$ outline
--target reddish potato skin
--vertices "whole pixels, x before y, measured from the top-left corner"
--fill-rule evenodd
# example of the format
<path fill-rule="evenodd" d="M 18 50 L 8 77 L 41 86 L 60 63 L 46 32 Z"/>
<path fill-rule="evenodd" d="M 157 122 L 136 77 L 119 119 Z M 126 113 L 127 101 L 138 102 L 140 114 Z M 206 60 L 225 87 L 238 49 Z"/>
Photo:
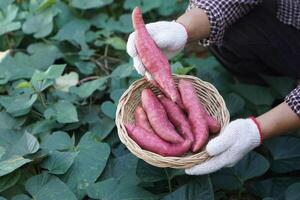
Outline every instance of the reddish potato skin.
<path fill-rule="evenodd" d="M 184 140 L 189 140 L 193 142 L 194 141 L 194 137 L 192 132 L 191 127 L 187 118 L 181 108 L 176 104 L 169 99 L 161 95 L 159 97 L 160 101 L 165 109 L 168 117 L 169 119 L 172 123 L 178 130 L 181 135 L 186 139 Z"/>
<path fill-rule="evenodd" d="M 157 83 L 159 87 L 172 101 L 177 103 L 178 105 L 182 106 L 182 104 L 179 93 L 176 87 L 176 85 L 173 79 L 170 67 L 168 60 L 158 47 L 146 29 L 140 8 L 136 7 L 133 11 L 132 15 L 132 19 L 135 32 L 136 33 L 135 38 L 135 44 L 139 55 L 144 65 L 147 70 L 152 76 L 154 80 L 152 83 Z"/>
<path fill-rule="evenodd" d="M 221 128 L 221 126 L 219 122 L 213 117 L 211 116 L 207 113 L 207 117 L 206 117 L 210 133 L 216 134 L 220 132 Z"/>
<path fill-rule="evenodd" d="M 203 106 L 199 100 L 197 96 L 196 91 L 193 86 L 192 83 L 186 80 L 180 80 L 178 86 L 181 96 L 184 107 L 188 115 L 188 118 L 191 125 L 195 140 L 193 144 L 192 150 L 193 152 L 197 152 L 207 143 L 209 134 L 208 125 L 206 118 L 206 111 Z"/>
<path fill-rule="evenodd" d="M 135 111 L 135 116 L 134 114 L 135 120 L 135 124 L 140 127 L 148 131 L 149 133 L 154 134 L 155 134 L 155 133 L 151 126 L 149 122 L 146 114 L 144 110 L 141 106 L 138 106 Z"/>
<path fill-rule="evenodd" d="M 189 140 L 185 140 L 184 142 L 176 144 L 172 144 L 168 143 L 160 138 L 160 137 L 154 134 L 154 135 L 150 133 L 146 130 L 140 127 L 133 124 L 125 124 L 125 126 L 127 130 L 129 135 L 140 147 L 144 149 L 163 156 L 180 156 L 188 152 L 191 146 L 191 142 Z"/>
<path fill-rule="evenodd" d="M 177 133 L 175 128 L 169 120 L 167 116 L 166 112 L 164 108 L 158 99 L 150 89 L 144 89 L 142 92 L 141 98 L 143 107 L 146 113 L 146 114 L 151 126 L 156 134 L 166 141 L 172 143 L 180 143 L 184 141 L 184 139 Z"/>

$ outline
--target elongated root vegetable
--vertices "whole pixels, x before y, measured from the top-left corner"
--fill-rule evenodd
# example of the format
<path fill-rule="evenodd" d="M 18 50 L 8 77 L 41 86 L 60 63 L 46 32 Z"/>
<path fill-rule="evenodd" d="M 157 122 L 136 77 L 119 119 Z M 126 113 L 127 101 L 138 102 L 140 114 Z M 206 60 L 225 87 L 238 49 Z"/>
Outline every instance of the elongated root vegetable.
<path fill-rule="evenodd" d="M 156 135 L 150 133 L 146 130 L 140 127 L 133 124 L 125 124 L 125 126 L 127 130 L 130 137 L 142 148 L 149 151 L 159 154 L 163 156 L 180 156 L 187 152 L 190 149 L 191 145 L 191 141 L 187 140 L 181 143 L 175 144 L 171 144 L 166 142 Z"/>
<path fill-rule="evenodd" d="M 192 132 L 191 127 L 187 118 L 180 107 L 176 104 L 167 98 L 161 95 L 162 96 L 159 96 L 160 101 L 164 107 L 166 111 L 167 115 L 169 119 L 178 130 L 181 135 L 186 139 L 184 140 L 189 140 L 193 142 L 194 141 L 194 137 Z"/>
<path fill-rule="evenodd" d="M 145 67 L 162 90 L 172 101 L 177 103 L 178 105 L 182 106 L 182 104 L 179 93 L 176 88 L 176 86 L 172 76 L 169 63 L 167 59 L 161 51 L 157 46 L 147 31 L 142 17 L 141 10 L 137 7 L 133 10 L 132 17 L 133 25 L 136 33 L 135 38 L 135 44 L 139 55 Z"/>
<path fill-rule="evenodd" d="M 169 120 L 163 106 L 162 105 L 158 99 L 150 89 L 144 89 L 142 92 L 141 98 L 143 107 L 144 108 L 149 121 L 151 125 L 155 132 L 156 133 L 163 139 L 168 142 L 173 143 L 179 143 L 184 141 L 182 137 L 180 137 L 172 124 Z"/>
<path fill-rule="evenodd" d="M 180 80 L 178 86 L 181 96 L 183 104 L 188 114 L 188 118 L 190 123 L 192 127 L 192 130 L 194 134 L 195 140 L 193 144 L 192 150 L 193 152 L 197 152 L 199 150 L 207 143 L 209 134 L 208 125 L 206 118 L 206 112 L 203 106 L 199 100 L 197 96 L 196 92 L 192 84 L 188 81 L 184 80 Z"/>
<path fill-rule="evenodd" d="M 210 133 L 216 134 L 216 133 L 220 132 L 221 126 L 220 124 L 215 118 L 211 116 L 207 113 L 207 117 L 206 117 Z"/>
<path fill-rule="evenodd" d="M 147 131 L 152 134 L 156 134 L 155 133 L 151 126 L 149 122 L 146 114 L 144 110 L 141 106 L 138 106 L 135 111 L 135 115 L 134 116 L 135 120 L 135 124 L 140 127 L 146 130 Z"/>

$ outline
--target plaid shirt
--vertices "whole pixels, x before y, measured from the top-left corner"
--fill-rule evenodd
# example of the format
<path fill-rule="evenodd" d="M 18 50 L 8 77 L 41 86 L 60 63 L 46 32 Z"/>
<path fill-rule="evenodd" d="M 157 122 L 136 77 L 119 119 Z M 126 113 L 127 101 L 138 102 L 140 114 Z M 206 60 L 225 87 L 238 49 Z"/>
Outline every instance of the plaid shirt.
<path fill-rule="evenodd" d="M 211 33 L 209 38 L 205 42 L 206 46 L 211 43 L 220 44 L 222 41 L 226 27 L 234 22 L 246 14 L 257 5 L 263 1 L 261 0 L 190 0 L 189 9 L 196 7 L 200 8 L 204 10 L 208 16 L 210 22 L 211 28 Z M 286 24 L 293 26 L 298 29 L 300 29 L 300 0 L 278 0 L 278 9 L 277 16 L 280 21 Z"/>
<path fill-rule="evenodd" d="M 209 38 L 203 40 L 203 45 L 208 45 L 213 43 L 218 44 L 222 43 L 222 41 L 226 27 L 234 22 L 246 14 L 257 5 L 263 1 L 261 0 L 191 0 L 188 9 L 195 7 L 200 8 L 205 11 L 207 15 L 210 22 L 211 28 L 211 32 Z M 278 4 L 277 19 L 286 24 L 290 25 L 300 30 L 300 0 L 277 0 Z M 297 115 L 300 116 L 300 83 L 297 88 L 292 91 L 285 99 L 286 102 Z"/>

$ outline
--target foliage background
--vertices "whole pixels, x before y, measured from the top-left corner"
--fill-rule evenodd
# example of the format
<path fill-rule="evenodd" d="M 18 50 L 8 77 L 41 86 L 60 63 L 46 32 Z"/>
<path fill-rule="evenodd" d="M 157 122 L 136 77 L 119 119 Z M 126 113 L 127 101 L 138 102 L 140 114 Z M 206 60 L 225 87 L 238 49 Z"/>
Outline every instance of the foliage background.
<path fill-rule="evenodd" d="M 87 1 L 75 0 L 0 0 L 0 7 L 0 100 L 0 199 L 26 200 L 89 199 L 117 200 L 126 199 L 162 199 L 166 200 L 225 199 L 299 199 L 300 183 L 300 137 L 296 132 L 288 136 L 275 138 L 267 141 L 260 147 L 241 160 L 235 167 L 223 169 L 211 175 L 203 176 L 186 176 L 182 170 L 162 169 L 151 166 L 132 155 L 119 141 L 114 123 L 116 105 L 121 94 L 134 80 L 140 78 L 133 69 L 131 61 L 125 50 L 127 36 L 132 30 L 130 11 L 137 5 L 142 7 L 146 21 L 170 20 L 185 11 L 188 1 L 178 0 L 91 0 Z M 265 87 L 241 83 L 225 71 L 215 59 L 206 52 L 195 53 L 194 49 L 178 56 L 171 61 L 173 73 L 195 75 L 214 84 L 224 97 L 233 119 L 262 113 L 280 102 L 293 87 L 294 81 L 284 77 L 275 77 L 261 76 L 269 84 Z"/>

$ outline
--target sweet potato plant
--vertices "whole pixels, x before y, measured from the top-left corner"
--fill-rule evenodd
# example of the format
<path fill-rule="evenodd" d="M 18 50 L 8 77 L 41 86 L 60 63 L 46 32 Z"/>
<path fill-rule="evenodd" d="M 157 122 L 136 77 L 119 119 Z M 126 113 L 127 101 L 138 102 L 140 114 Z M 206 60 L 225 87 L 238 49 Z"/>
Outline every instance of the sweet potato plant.
<path fill-rule="evenodd" d="M 186 176 L 182 170 L 156 168 L 138 159 L 122 145 L 117 135 L 114 121 L 116 105 L 120 96 L 133 81 L 140 78 L 133 68 L 132 63 L 125 51 L 127 37 L 132 30 L 131 13 L 134 6 L 141 6 L 145 21 L 171 20 L 184 11 L 188 4 L 188 0 L 87 0 L 0 0 L 0 199 L 27 200 L 61 200 L 90 199 L 113 200 L 131 199 L 196 200 L 247 199 L 284 200 L 299 199 L 300 183 L 300 139 L 297 131 L 287 136 L 270 139 L 245 157 L 234 167 L 221 170 L 213 174 L 204 176 Z M 179 55 L 171 61 L 172 73 L 194 75 L 215 85 L 223 96 L 230 111 L 232 119 L 262 113 L 281 101 L 295 83 L 290 78 L 262 76 L 266 83 L 263 87 L 243 83 L 231 75 L 206 51 L 199 53 L 200 46 Z"/>

